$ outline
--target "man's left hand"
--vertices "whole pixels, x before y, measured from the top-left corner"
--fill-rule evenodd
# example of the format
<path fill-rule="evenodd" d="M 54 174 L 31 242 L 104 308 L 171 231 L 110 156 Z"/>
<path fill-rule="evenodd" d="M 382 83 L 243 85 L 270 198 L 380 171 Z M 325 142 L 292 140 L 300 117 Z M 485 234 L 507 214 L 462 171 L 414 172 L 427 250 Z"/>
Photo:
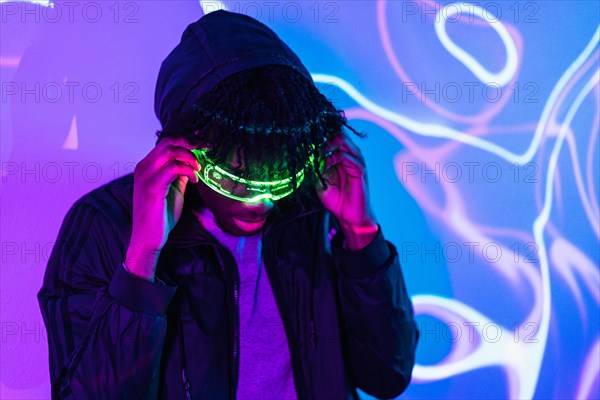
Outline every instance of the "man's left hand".
<path fill-rule="evenodd" d="M 322 172 L 323 176 L 327 181 L 327 189 L 317 182 L 317 193 L 320 200 L 323 204 L 337 219 L 345 235 L 347 247 L 352 251 L 358 250 L 369 244 L 377 235 L 378 227 L 369 204 L 369 196 L 365 162 L 359 148 L 344 134 L 338 134 L 328 141 L 326 145 L 327 156 Z"/>

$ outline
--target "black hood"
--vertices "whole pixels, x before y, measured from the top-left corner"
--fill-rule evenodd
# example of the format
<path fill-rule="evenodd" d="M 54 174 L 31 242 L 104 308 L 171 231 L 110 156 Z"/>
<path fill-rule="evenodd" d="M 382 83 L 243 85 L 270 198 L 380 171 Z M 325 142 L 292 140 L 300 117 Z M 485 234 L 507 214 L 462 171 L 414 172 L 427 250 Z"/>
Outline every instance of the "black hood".
<path fill-rule="evenodd" d="M 270 29 L 259 21 L 245 15 L 219 10 L 208 14 L 188 26 L 183 33 L 180 43 L 176 46 L 162 63 L 156 84 L 154 110 L 163 128 L 175 112 L 186 112 L 203 95 L 224 79 L 238 72 L 257 67 L 276 64 L 292 67 L 312 82 L 310 74 L 293 51 Z"/>

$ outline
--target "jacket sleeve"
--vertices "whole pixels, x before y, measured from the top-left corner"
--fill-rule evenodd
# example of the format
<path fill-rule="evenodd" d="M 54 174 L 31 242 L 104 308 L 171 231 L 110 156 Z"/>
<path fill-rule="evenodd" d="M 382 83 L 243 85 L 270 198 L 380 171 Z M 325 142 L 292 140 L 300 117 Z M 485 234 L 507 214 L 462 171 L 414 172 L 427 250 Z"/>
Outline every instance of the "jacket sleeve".
<path fill-rule="evenodd" d="M 78 201 L 69 211 L 63 222 L 47 266 L 42 287 L 38 294 L 38 300 L 48 335 L 50 372 L 53 399 L 93 399 L 156 398 L 161 354 L 167 326 L 165 312 L 177 288 L 158 282 L 149 282 L 125 271 L 122 264 L 125 248 L 114 226 L 105 215 L 90 205 Z"/>
<path fill-rule="evenodd" d="M 410 382 L 415 358 L 415 351 L 419 333 L 415 324 L 412 305 L 406 289 L 396 249 L 393 245 L 385 240 L 380 227 L 375 239 L 363 249 L 351 252 L 343 248 L 344 237 L 341 230 L 334 236 L 332 242 L 332 253 L 339 278 L 338 287 L 344 328 L 342 334 L 350 374 L 359 388 L 369 394 L 379 398 L 394 398 L 404 391 Z"/>

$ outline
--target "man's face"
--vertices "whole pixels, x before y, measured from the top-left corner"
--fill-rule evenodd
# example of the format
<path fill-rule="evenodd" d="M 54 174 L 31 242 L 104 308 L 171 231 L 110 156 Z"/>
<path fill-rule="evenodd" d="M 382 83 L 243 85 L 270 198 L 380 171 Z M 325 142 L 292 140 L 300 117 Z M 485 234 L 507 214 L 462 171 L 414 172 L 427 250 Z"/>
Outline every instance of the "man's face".
<path fill-rule="evenodd" d="M 264 199 L 254 203 L 247 203 L 231 199 L 218 193 L 206 185 L 202 180 L 194 186 L 206 205 L 213 213 L 217 222 L 223 230 L 231 234 L 239 236 L 250 235 L 257 233 L 264 225 L 268 216 L 274 207 L 273 201 L 269 199 Z"/>
<path fill-rule="evenodd" d="M 211 210 L 214 215 L 217 222 L 223 230 L 231 234 L 240 236 L 256 234 L 265 224 L 268 216 L 275 206 L 274 202 L 270 199 L 264 199 L 251 203 L 234 200 L 219 193 L 208 186 L 204 182 L 200 181 L 194 186 L 207 207 Z M 243 151 L 241 152 L 242 160 L 238 158 L 237 151 L 232 151 L 228 159 L 229 166 L 238 166 L 240 160 L 242 171 L 246 168 L 243 158 Z"/>

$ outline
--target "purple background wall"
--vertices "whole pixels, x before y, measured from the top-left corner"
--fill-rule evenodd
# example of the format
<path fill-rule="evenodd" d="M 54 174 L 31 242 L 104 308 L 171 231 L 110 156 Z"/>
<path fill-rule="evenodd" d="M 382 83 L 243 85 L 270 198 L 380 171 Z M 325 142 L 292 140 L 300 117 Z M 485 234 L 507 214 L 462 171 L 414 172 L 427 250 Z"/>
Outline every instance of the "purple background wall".
<path fill-rule="evenodd" d="M 97 1 L 13 2 L 0 1 L 1 147 L 0 392 L 1 399 L 43 399 L 49 397 L 46 333 L 36 301 L 47 259 L 66 210 L 82 194 L 128 172 L 152 147 L 159 124 L 153 113 L 154 84 L 161 61 L 177 43 L 186 25 L 207 12 L 223 7 L 256 17 L 279 33 L 301 57 L 324 92 L 344 110 L 354 126 L 370 135 L 360 143 L 367 160 L 374 208 L 387 237 L 397 245 L 422 334 L 413 381 L 405 398 L 600 398 L 599 156 L 599 3 L 595 1 L 490 1 L 462 3 L 423 1 L 237 1 Z"/>

